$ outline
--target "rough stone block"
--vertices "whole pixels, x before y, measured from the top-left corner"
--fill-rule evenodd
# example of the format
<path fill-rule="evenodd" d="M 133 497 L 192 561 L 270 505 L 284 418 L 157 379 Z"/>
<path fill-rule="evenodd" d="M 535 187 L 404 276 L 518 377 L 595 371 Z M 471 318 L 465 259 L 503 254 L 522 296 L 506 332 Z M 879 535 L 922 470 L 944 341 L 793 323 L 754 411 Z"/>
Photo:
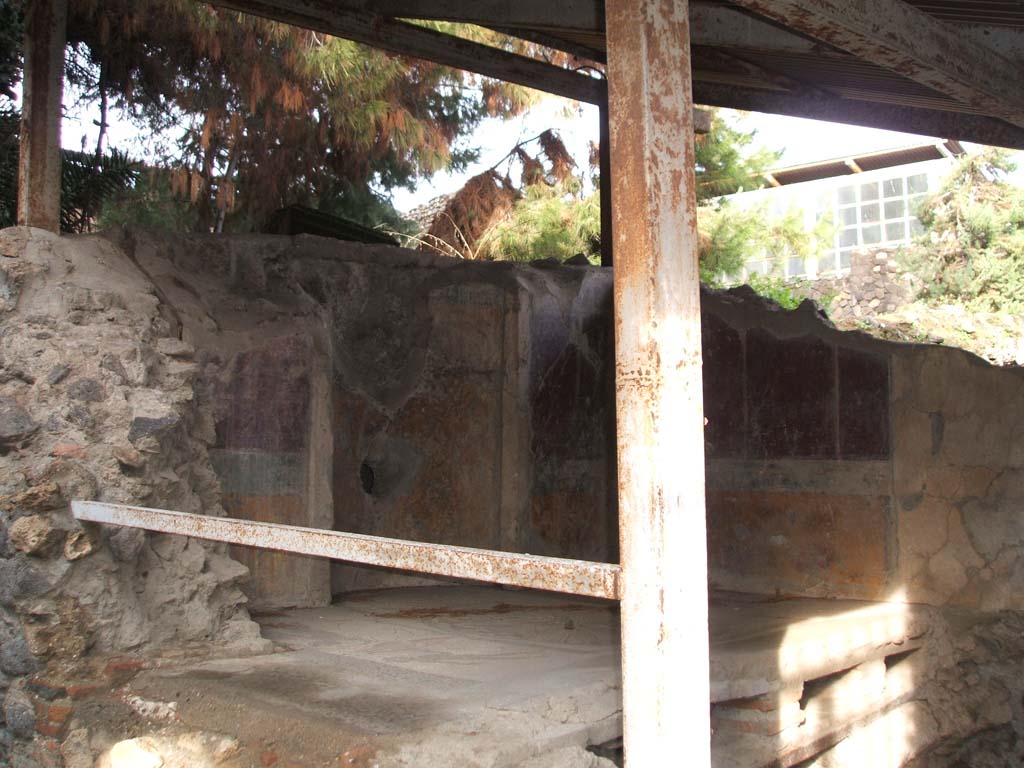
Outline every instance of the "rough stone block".
<path fill-rule="evenodd" d="M 62 540 L 65 534 L 63 530 L 55 526 L 50 516 L 46 515 L 28 515 L 17 519 L 10 525 L 9 532 L 11 543 L 15 549 L 29 555 L 44 556 L 49 555 Z"/>
<path fill-rule="evenodd" d="M 74 531 L 68 535 L 65 541 L 63 551 L 64 556 L 67 560 L 72 561 L 78 560 L 87 556 L 96 550 L 96 543 L 93 537 L 85 531 L 80 530 Z"/>
<path fill-rule="evenodd" d="M 16 676 L 31 674 L 39 668 L 39 664 L 35 657 L 30 650 L 23 634 L 19 631 L 12 637 L 6 638 L 0 648 L 0 671 L 9 675 Z"/>
<path fill-rule="evenodd" d="M 0 447 L 8 447 L 16 445 L 32 436 L 40 426 L 32 419 L 27 410 L 10 398 L 0 397 Z"/>
<path fill-rule="evenodd" d="M 8 691 L 3 703 L 3 712 L 7 726 L 15 736 L 26 739 L 31 738 L 35 731 L 36 723 L 35 709 L 31 699 L 26 693 L 16 688 Z"/>

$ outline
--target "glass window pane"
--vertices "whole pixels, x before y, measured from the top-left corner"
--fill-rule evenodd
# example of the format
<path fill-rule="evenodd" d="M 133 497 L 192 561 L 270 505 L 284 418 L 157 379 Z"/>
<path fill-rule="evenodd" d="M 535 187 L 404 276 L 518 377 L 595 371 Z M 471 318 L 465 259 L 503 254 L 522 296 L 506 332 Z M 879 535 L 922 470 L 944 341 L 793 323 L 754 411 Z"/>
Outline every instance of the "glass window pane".
<path fill-rule="evenodd" d="M 838 189 L 838 205 L 848 205 L 856 202 L 856 192 L 854 186 L 845 186 Z"/>
<path fill-rule="evenodd" d="M 926 193 L 928 190 L 928 177 L 925 173 L 908 177 L 907 184 L 909 194 L 917 194 Z"/>
<path fill-rule="evenodd" d="M 878 183 L 861 184 L 861 201 L 868 201 L 877 200 L 879 197 Z"/>
<path fill-rule="evenodd" d="M 905 202 L 902 200 L 892 200 L 886 202 L 884 206 L 885 217 L 887 220 L 900 219 L 905 216 L 906 206 Z"/>
<path fill-rule="evenodd" d="M 872 203 L 874 204 L 863 205 L 861 208 L 861 219 L 862 223 L 874 223 L 880 221 L 880 207 L 878 203 Z"/>
<path fill-rule="evenodd" d="M 910 231 L 912 238 L 920 235 L 924 233 L 924 228 L 920 221 L 916 218 L 912 218 L 910 221 Z"/>
<path fill-rule="evenodd" d="M 891 242 L 894 241 L 901 241 L 906 239 L 906 226 L 905 222 L 902 221 L 898 222 L 891 222 L 886 225 L 886 240 Z"/>
<path fill-rule="evenodd" d="M 920 195 L 910 198 L 909 203 L 909 209 L 911 213 L 915 213 L 919 210 L 921 205 L 927 199 L 927 195 Z"/>
<path fill-rule="evenodd" d="M 894 179 L 890 179 L 883 182 L 883 193 L 885 198 L 899 197 L 903 195 L 903 178 L 896 178 Z"/>
<path fill-rule="evenodd" d="M 840 259 L 840 269 L 850 269 L 852 262 L 852 251 L 845 251 L 841 252 Z"/>
<path fill-rule="evenodd" d="M 839 247 L 844 248 L 858 245 L 857 229 L 853 228 L 841 231 L 839 237 Z"/>
<path fill-rule="evenodd" d="M 745 269 L 748 274 L 752 274 L 759 273 L 759 266 L 760 262 L 757 260 L 750 260 L 745 263 Z"/>
<path fill-rule="evenodd" d="M 857 224 L 857 211 L 856 207 L 849 207 L 839 209 L 839 222 L 841 226 L 849 226 Z"/>
<path fill-rule="evenodd" d="M 819 259 L 818 266 L 818 270 L 819 274 L 822 274 L 834 271 L 836 262 L 836 255 L 833 251 L 826 255 L 822 255 Z"/>
<path fill-rule="evenodd" d="M 862 240 L 864 245 L 873 245 L 881 242 L 881 229 L 880 225 L 873 225 L 862 228 Z"/>
<path fill-rule="evenodd" d="M 788 260 L 788 266 L 787 268 L 789 276 L 803 276 L 805 273 L 805 265 L 803 257 L 790 257 Z"/>

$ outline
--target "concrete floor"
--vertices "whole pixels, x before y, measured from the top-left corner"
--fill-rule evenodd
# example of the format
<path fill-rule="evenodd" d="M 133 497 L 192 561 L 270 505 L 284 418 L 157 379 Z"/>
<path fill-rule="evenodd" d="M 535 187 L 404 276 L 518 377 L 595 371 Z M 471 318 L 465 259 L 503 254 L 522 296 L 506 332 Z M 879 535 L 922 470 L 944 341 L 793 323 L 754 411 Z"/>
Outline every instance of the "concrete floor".
<path fill-rule="evenodd" d="M 621 735 L 618 622 L 615 604 L 534 592 L 472 586 L 443 586 L 356 593 L 324 609 L 296 610 L 259 616 L 264 632 L 283 651 L 267 656 L 211 661 L 186 667 L 157 669 L 143 673 L 132 683 L 133 693 L 146 701 L 177 701 L 178 717 L 185 726 L 228 733 L 244 743 L 263 743 L 301 764 L 368 766 L 511 766 L 566 746 L 605 743 Z M 909 640 L 924 633 L 921 617 L 903 606 L 807 600 L 774 600 L 737 595 L 716 595 L 711 604 L 713 702 L 769 694 L 779 689 L 907 649 Z"/>

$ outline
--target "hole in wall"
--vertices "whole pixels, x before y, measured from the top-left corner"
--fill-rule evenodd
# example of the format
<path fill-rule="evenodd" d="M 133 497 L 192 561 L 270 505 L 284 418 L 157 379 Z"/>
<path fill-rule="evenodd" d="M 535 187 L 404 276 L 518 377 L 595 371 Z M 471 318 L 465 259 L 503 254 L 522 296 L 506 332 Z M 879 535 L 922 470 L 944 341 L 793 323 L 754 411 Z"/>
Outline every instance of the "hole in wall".
<path fill-rule="evenodd" d="M 913 655 L 918 650 L 916 648 L 886 656 L 884 660 L 885 666 L 887 671 L 893 668 Z"/>
<path fill-rule="evenodd" d="M 360 466 L 359 473 L 360 483 L 363 490 L 367 495 L 372 495 L 375 487 L 375 474 L 373 468 L 364 460 Z"/>

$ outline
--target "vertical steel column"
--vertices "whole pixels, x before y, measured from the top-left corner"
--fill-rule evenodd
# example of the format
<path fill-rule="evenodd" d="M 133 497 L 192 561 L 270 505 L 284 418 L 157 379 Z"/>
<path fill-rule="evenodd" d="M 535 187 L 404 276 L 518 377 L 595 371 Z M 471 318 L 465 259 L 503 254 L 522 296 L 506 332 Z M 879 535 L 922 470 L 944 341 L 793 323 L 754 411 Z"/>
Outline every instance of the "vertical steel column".
<path fill-rule="evenodd" d="M 60 140 L 64 54 L 66 40 L 67 0 L 30 0 L 26 7 L 25 21 L 23 96 L 18 177 L 18 223 L 57 232 L 60 228 L 60 187 L 61 173 Z"/>
<path fill-rule="evenodd" d="M 627 767 L 642 768 L 674 764 L 698 767 L 710 765 L 708 625 L 700 315 L 694 167 L 694 137 L 687 0 L 608 0 L 606 4 L 613 213 L 619 502 L 622 578 L 622 635 L 624 732 Z"/>

